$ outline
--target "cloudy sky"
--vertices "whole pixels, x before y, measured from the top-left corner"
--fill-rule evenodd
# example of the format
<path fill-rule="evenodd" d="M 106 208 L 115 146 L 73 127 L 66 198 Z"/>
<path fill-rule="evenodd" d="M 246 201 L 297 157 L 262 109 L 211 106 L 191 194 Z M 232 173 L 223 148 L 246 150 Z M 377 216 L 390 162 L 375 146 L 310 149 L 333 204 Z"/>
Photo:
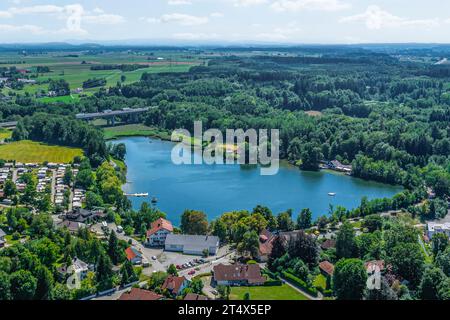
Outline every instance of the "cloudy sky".
<path fill-rule="evenodd" d="M 23 42 L 40 42 L 74 40 L 97 40 L 156 39 L 213 42 L 227 41 L 242 42 L 248 41 L 296 43 L 441 42 L 450 43 L 450 1 L 446 0 L 190 0 L 6 0 L 0 0 L 0 43 Z"/>

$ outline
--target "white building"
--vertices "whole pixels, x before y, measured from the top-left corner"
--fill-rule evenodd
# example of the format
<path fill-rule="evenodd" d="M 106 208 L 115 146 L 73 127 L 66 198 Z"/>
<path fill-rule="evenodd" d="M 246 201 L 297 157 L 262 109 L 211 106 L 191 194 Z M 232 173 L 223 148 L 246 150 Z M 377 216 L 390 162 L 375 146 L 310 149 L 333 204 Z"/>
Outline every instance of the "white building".
<path fill-rule="evenodd" d="M 207 250 L 209 255 L 216 255 L 218 251 L 219 247 L 219 238 L 215 236 L 195 235 L 168 234 L 166 238 L 165 245 L 165 251 L 172 251 L 183 252 L 184 254 L 197 255 L 203 255 L 204 250 Z"/>
<path fill-rule="evenodd" d="M 439 223 L 429 222 L 427 228 L 428 228 L 427 231 L 428 238 L 431 239 L 434 234 L 437 233 L 445 233 L 450 239 L 450 223 Z"/>
<path fill-rule="evenodd" d="M 159 219 L 155 221 L 151 224 L 151 228 L 147 231 L 146 236 L 146 245 L 151 246 L 164 246 L 166 239 L 167 235 L 173 233 L 173 227 L 171 222 L 163 218 L 159 218 Z"/>

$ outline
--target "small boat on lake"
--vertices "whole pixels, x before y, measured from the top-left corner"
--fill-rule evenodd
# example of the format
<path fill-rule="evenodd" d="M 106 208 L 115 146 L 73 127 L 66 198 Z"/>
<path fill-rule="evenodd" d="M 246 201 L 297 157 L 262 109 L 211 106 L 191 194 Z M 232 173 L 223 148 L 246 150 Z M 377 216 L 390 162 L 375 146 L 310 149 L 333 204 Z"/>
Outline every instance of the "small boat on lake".
<path fill-rule="evenodd" d="M 131 194 L 125 194 L 125 196 L 132 197 L 148 197 L 148 193 L 135 193 Z"/>
<path fill-rule="evenodd" d="M 159 200 L 155 197 L 153 197 L 151 201 L 152 204 L 156 204 L 158 201 Z"/>
<path fill-rule="evenodd" d="M 333 196 L 333 197 L 337 195 L 335 194 L 337 193 L 332 192 L 328 193 L 329 196 Z"/>

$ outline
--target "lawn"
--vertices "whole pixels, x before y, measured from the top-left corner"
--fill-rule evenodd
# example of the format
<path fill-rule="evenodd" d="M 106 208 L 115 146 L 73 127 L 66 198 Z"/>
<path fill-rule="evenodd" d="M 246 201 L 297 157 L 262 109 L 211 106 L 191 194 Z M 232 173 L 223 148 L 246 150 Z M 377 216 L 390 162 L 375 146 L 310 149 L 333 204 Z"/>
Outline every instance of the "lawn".
<path fill-rule="evenodd" d="M 57 102 L 68 103 L 74 103 L 79 102 L 80 99 L 78 95 L 69 95 L 67 96 L 51 97 L 47 97 L 39 98 L 38 101 L 45 103 L 53 103 Z"/>
<path fill-rule="evenodd" d="M 0 141 L 2 141 L 6 139 L 11 138 L 12 134 L 12 131 L 10 130 L 0 128 Z"/>
<path fill-rule="evenodd" d="M 150 127 L 140 124 L 130 124 L 128 125 L 124 125 L 104 128 L 105 139 L 108 140 L 120 137 L 135 136 L 148 136 L 159 137 L 163 139 L 170 139 L 170 135 L 165 132 L 159 130 L 155 128 Z"/>
<path fill-rule="evenodd" d="M 314 280 L 313 284 L 314 286 L 323 288 L 325 290 L 327 286 L 326 283 L 327 281 L 325 276 L 321 274 L 319 274 Z"/>
<path fill-rule="evenodd" d="M 25 163 L 41 163 L 46 161 L 48 162 L 67 163 L 73 160 L 74 157 L 83 155 L 82 149 L 59 146 L 49 145 L 42 143 L 31 141 L 27 141 L 22 141 L 14 142 L 0 146 L 0 158 L 7 160 L 14 160 Z"/>
<path fill-rule="evenodd" d="M 243 300 L 245 293 L 248 292 L 250 293 L 250 299 L 253 300 L 308 300 L 308 298 L 297 291 L 291 287 L 285 284 L 281 286 L 269 286 L 247 287 L 232 287 L 230 297 L 231 300 Z"/>

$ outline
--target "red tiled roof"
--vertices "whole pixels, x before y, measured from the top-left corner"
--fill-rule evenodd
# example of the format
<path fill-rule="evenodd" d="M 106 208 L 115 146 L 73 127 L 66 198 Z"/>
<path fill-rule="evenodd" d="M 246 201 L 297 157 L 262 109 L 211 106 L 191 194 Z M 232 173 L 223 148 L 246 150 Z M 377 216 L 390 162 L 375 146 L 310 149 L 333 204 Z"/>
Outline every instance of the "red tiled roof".
<path fill-rule="evenodd" d="M 187 293 L 184 299 L 185 300 L 207 300 L 209 299 L 205 296 L 192 293 Z"/>
<path fill-rule="evenodd" d="M 271 253 L 275 236 L 272 234 L 267 230 L 263 230 L 260 235 L 259 240 L 259 254 L 262 255 L 268 255 Z"/>
<path fill-rule="evenodd" d="M 152 228 L 147 231 L 147 237 L 148 237 L 153 234 L 162 229 L 166 230 L 170 232 L 173 232 L 173 227 L 170 221 L 167 220 L 162 218 L 160 218 L 153 222 L 152 221 L 151 227 Z"/>
<path fill-rule="evenodd" d="M 247 281 L 252 284 L 265 283 L 265 278 L 261 274 L 261 270 L 259 264 L 242 265 L 244 264 L 228 265 L 219 264 L 219 265 L 214 266 L 214 279 L 217 281 Z"/>
<path fill-rule="evenodd" d="M 163 284 L 161 288 L 164 290 L 166 289 L 170 291 L 175 294 L 178 294 L 182 286 L 182 285 L 186 279 L 183 275 L 183 277 L 179 277 L 170 275 L 170 276 L 167 277 Z"/>
<path fill-rule="evenodd" d="M 130 292 L 126 292 L 121 295 L 119 299 L 119 300 L 123 300 L 146 301 L 150 301 L 159 300 L 163 298 L 163 296 L 150 291 L 137 288 L 132 288 Z"/>
<path fill-rule="evenodd" d="M 325 250 L 332 248 L 334 248 L 336 245 L 336 241 L 331 239 L 328 239 L 321 244 L 321 248 Z"/>
<path fill-rule="evenodd" d="M 138 252 L 137 254 L 136 250 L 131 247 L 130 247 L 125 250 L 125 251 L 127 258 L 130 261 L 134 259 L 134 258 L 138 256 Z"/>
<path fill-rule="evenodd" d="M 334 265 L 328 261 L 324 261 L 320 263 L 319 264 L 319 268 L 326 273 L 331 276 L 333 275 L 334 271 Z"/>

